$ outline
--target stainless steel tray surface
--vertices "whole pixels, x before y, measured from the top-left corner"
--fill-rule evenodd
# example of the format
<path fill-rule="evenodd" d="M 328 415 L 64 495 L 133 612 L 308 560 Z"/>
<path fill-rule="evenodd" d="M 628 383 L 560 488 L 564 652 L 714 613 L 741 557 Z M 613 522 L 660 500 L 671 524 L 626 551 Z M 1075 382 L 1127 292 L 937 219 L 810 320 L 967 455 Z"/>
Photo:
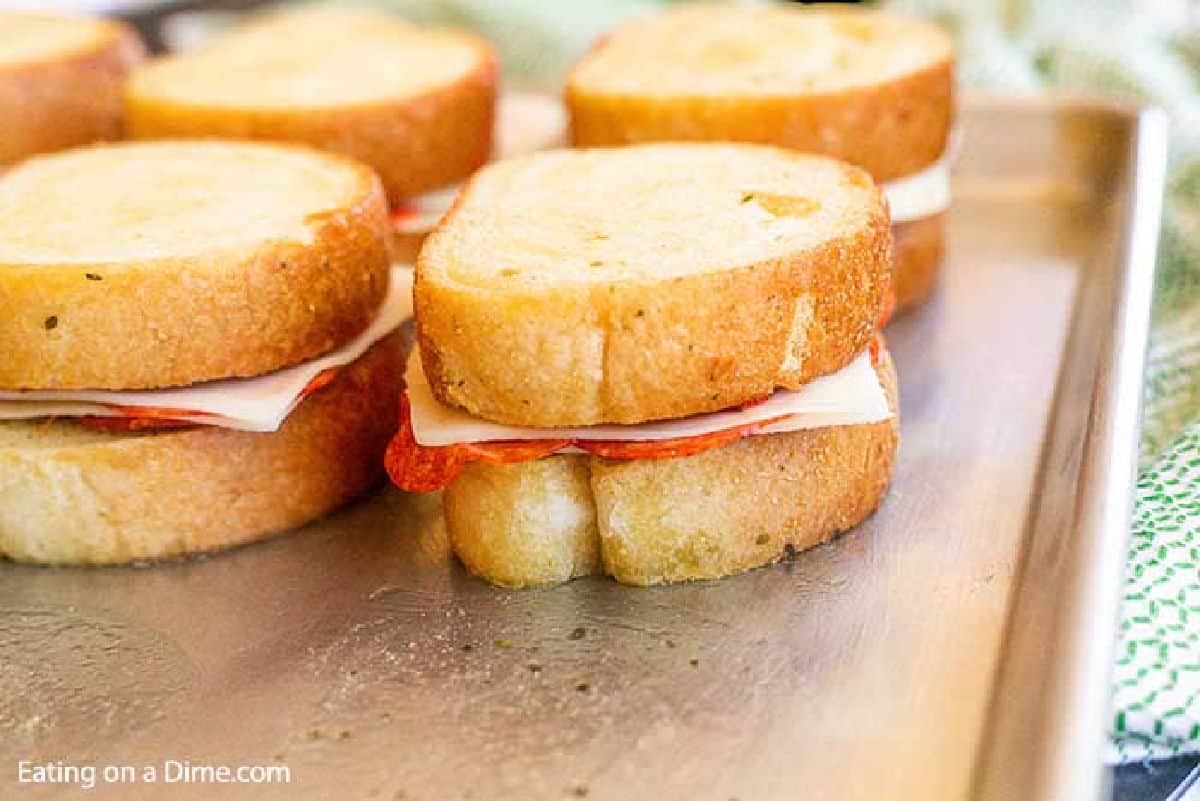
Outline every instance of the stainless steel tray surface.
<path fill-rule="evenodd" d="M 933 304 L 896 322 L 888 331 L 902 380 L 902 447 L 894 488 L 878 515 L 858 529 L 788 563 L 717 582 L 643 590 L 591 578 L 544 591 L 501 591 L 469 577 L 449 554 L 436 499 L 387 491 L 303 532 L 205 559 L 140 569 L 51 570 L 0 565 L 0 797 L 94 798 L 669 799 L 1084 799 L 1097 793 L 1108 662 L 1124 537 L 1161 170 L 1162 129 L 1158 117 L 1087 105 L 987 103 L 967 104 L 944 281 Z M 287 766 L 287 784 L 103 783 L 96 786 L 17 784 L 19 760 L 87 765 Z"/>

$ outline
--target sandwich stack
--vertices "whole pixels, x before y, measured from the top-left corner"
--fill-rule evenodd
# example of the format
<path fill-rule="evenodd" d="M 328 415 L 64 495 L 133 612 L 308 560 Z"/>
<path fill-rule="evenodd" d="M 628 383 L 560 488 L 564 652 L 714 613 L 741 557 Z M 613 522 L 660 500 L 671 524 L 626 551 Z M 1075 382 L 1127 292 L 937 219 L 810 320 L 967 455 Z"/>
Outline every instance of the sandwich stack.
<path fill-rule="evenodd" d="M 121 87 L 129 71 L 143 56 L 142 44 L 134 32 L 120 23 L 88 18 L 0 12 L 0 165 L 12 163 L 34 154 L 121 137 Z"/>
<path fill-rule="evenodd" d="M 631 23 L 606 37 L 573 70 L 565 88 L 573 141 L 578 146 L 603 146 L 658 141 L 693 140 L 765 143 L 835 157 L 863 167 L 882 187 L 889 203 L 895 241 L 894 285 L 898 309 L 913 306 L 929 296 L 943 255 L 943 215 L 949 203 L 947 151 L 953 120 L 953 51 L 950 37 L 934 25 L 874 11 L 835 8 L 805 9 L 780 5 L 682 5 Z"/>
<path fill-rule="evenodd" d="M 183 142 L 99 146 L 29 159 L 0 177 L 0 552 L 16 560 L 50 563 L 109 563 L 186 554 L 244 542 L 306 523 L 357 497 L 381 476 L 383 449 L 395 428 L 394 411 L 404 359 L 399 325 L 410 309 L 409 284 L 389 279 L 387 206 L 380 180 L 368 169 L 341 157 L 302 148 L 245 143 Z"/>
<path fill-rule="evenodd" d="M 890 231 L 883 199 L 866 171 L 827 158 L 746 144 L 663 144 L 541 153 L 496 164 L 477 172 L 419 254 L 414 292 L 418 348 L 408 360 L 399 431 L 388 450 L 387 467 L 396 484 L 411 491 L 444 490 L 444 518 L 453 547 L 471 571 L 503 586 L 543 585 L 600 572 L 634 585 L 718 577 L 788 557 L 860 522 L 878 506 L 889 481 L 898 440 L 895 376 L 878 331 L 889 303 Z"/>

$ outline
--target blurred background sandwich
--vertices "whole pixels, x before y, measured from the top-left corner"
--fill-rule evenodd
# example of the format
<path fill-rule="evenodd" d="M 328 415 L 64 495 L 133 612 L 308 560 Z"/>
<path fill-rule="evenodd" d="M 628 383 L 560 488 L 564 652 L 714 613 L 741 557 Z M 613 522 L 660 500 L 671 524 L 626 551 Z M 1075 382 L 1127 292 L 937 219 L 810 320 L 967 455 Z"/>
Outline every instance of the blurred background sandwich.
<path fill-rule="evenodd" d="M 32 155 L 100 141 L 117 139 L 121 137 L 122 86 L 131 68 L 143 58 L 143 47 L 133 29 L 117 21 L 0 10 L 0 168 Z"/>
<path fill-rule="evenodd" d="M 883 187 L 895 228 L 894 289 L 900 310 L 919 303 L 931 293 L 942 254 L 944 213 L 949 203 L 948 148 L 953 121 L 953 51 L 951 37 L 933 24 L 870 10 L 832 6 L 808 8 L 778 4 L 684 4 L 625 23 L 603 39 L 574 68 L 566 83 L 572 142 L 580 146 L 620 145 L 643 142 L 681 140 L 757 142 L 832 156 L 863 167 Z"/>

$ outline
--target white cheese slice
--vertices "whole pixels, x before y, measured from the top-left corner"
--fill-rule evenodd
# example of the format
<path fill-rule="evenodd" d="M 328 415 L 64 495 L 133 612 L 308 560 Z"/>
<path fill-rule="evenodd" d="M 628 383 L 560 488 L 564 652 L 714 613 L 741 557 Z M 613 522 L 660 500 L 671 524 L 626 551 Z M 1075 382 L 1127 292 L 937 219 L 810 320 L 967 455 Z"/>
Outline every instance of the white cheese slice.
<path fill-rule="evenodd" d="M 870 423 L 888 419 L 892 416 L 883 388 L 866 351 L 840 371 L 813 380 L 798 391 L 776 391 L 765 401 L 744 410 L 730 410 L 635 425 L 603 425 L 569 428 L 537 428 L 509 426 L 477 418 L 464 411 L 441 404 L 434 397 L 423 372 L 416 348 L 410 356 L 405 375 L 413 434 L 419 444 L 433 446 L 505 440 L 580 439 L 607 441 L 649 441 L 696 436 L 776 419 L 757 433 L 776 433 L 831 426 Z"/>
<path fill-rule="evenodd" d="M 950 176 L 949 159 L 944 158 L 920 172 L 882 184 L 881 189 L 889 204 L 892 223 L 901 223 L 922 219 L 945 211 L 950 205 Z"/>
<path fill-rule="evenodd" d="M 509 92 L 502 94 L 497 104 L 494 161 L 560 146 L 565 143 L 566 119 L 562 104 L 557 98 L 540 93 Z M 404 234 L 425 234 L 433 229 L 453 203 L 462 184 L 455 184 L 407 200 L 394 216 L 396 230 Z"/>
<path fill-rule="evenodd" d="M 314 378 L 325 370 L 350 364 L 412 316 L 412 272 L 408 267 L 392 268 L 388 292 L 377 316 L 365 331 L 341 349 L 295 366 L 257 377 L 214 381 L 172 389 L 127 391 L 55 390 L 0 391 L 0 420 L 25 419 L 58 416 L 125 416 L 116 406 L 171 410 L 173 419 L 241 430 L 264 432 L 275 431 L 303 398 L 304 390 Z"/>

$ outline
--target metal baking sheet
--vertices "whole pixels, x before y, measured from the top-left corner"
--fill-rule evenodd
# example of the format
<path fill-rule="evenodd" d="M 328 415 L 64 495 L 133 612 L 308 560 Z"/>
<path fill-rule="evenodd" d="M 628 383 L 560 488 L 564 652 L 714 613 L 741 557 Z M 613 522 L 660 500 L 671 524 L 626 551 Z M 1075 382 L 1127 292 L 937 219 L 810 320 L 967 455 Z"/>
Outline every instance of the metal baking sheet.
<path fill-rule="evenodd" d="M 542 591 L 502 591 L 468 577 L 449 554 L 435 499 L 389 490 L 305 531 L 205 559 L 148 568 L 69 570 L 0 565 L 0 798 L 141 798 L 620 799 L 982 799 L 1085 799 L 1099 795 L 1109 659 L 1124 551 L 1165 144 L 1160 116 L 1105 106 L 972 100 L 966 105 L 944 282 L 933 304 L 896 322 L 889 332 L 902 380 L 902 449 L 893 490 L 878 515 L 856 530 L 791 562 L 718 582 L 640 590 L 593 578 Z M 18 783 L 19 762 L 97 769 L 94 786 Z M 182 773 L 183 767 L 277 769 L 270 784 L 202 783 L 217 771 Z"/>

